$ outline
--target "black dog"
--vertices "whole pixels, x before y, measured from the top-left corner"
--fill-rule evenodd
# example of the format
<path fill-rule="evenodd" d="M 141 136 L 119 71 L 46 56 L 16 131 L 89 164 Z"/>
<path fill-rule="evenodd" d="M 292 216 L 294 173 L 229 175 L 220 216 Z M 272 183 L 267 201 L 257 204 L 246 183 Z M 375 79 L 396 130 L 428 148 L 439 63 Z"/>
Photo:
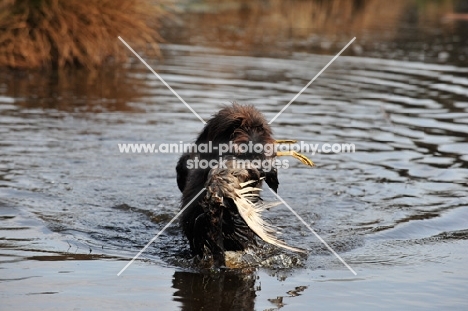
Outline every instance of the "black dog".
<path fill-rule="evenodd" d="M 276 192 L 279 184 L 275 167 L 271 165 L 267 171 L 260 166 L 251 165 L 252 162 L 274 161 L 277 153 L 257 152 L 240 148 L 241 145 L 273 145 L 277 142 L 272 137 L 272 130 L 261 113 L 252 106 L 233 105 L 222 109 L 209 120 L 195 142 L 196 147 L 211 143 L 212 148 L 211 152 L 200 152 L 201 148 L 183 154 L 176 166 L 178 186 L 182 193 L 182 206 L 186 206 L 193 200 L 181 216 L 181 222 L 184 233 L 188 239 L 193 253 L 201 257 L 210 252 L 215 266 L 225 266 L 224 252 L 244 250 L 249 246 L 256 244 L 255 236 L 257 235 L 265 241 L 295 251 L 301 251 L 288 246 L 274 237 L 274 230 L 261 220 L 260 213 L 265 207 L 257 194 L 263 180 Z M 232 150 L 219 154 L 221 144 L 233 146 Z M 213 167 L 196 167 L 194 163 L 203 164 L 219 163 Z M 196 196 L 203 188 L 207 189 L 194 200 Z"/>

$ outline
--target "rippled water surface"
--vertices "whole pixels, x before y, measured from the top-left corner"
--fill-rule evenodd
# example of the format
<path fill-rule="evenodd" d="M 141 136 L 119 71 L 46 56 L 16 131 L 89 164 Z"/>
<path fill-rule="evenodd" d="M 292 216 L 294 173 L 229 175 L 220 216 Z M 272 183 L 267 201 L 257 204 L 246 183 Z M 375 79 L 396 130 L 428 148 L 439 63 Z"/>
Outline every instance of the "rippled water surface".
<path fill-rule="evenodd" d="M 282 238 L 290 244 L 311 250 L 307 258 L 287 269 L 280 263 L 253 271 L 200 272 L 191 263 L 187 245 L 175 223 L 118 278 L 117 272 L 170 221 L 180 208 L 174 168 L 179 154 L 120 154 L 118 143 L 168 143 L 191 142 L 204 125 L 136 58 L 123 69 L 108 68 L 94 76 L 77 71 L 47 73 L 0 71 L 0 309 L 92 309 L 225 310 L 388 309 L 467 309 L 466 291 L 468 250 L 468 92 L 467 39 L 457 29 L 468 26 L 467 21 L 456 21 L 448 30 L 404 24 L 410 19 L 407 15 L 391 17 L 406 27 L 405 35 L 379 39 L 380 29 L 355 40 L 354 47 L 343 54 L 271 125 L 276 138 L 292 138 L 311 143 L 354 143 L 356 153 L 307 154 L 317 165 L 311 169 L 290 158 L 290 168 L 279 171 L 280 195 L 358 274 L 354 275 L 283 205 L 268 212 L 268 218 L 283 231 Z M 208 21 L 199 39 L 185 33 L 162 47 L 164 59 L 147 61 L 204 120 L 231 101 L 255 105 L 270 121 L 353 36 L 314 35 L 312 39 L 290 38 L 287 50 L 279 44 L 266 51 L 243 42 L 237 51 L 217 43 L 209 44 Z M 200 13 L 192 14 L 182 28 L 201 21 Z M 275 200 L 268 190 L 264 192 L 266 200 Z M 379 43 L 377 47 L 368 45 L 371 38 Z M 426 39 L 439 38 L 437 44 Z M 428 36 L 420 36 L 421 28 Z"/>

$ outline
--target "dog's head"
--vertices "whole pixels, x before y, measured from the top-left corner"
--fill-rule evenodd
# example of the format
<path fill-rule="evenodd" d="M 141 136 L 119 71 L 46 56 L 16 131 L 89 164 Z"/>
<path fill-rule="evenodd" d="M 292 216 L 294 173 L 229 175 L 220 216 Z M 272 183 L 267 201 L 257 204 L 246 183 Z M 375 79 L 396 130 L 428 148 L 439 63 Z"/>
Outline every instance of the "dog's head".
<path fill-rule="evenodd" d="M 249 144 L 273 145 L 275 141 L 272 137 L 272 131 L 264 116 L 256 109 L 252 106 L 244 106 L 234 103 L 233 105 L 223 108 L 208 121 L 204 129 L 198 138 L 196 144 L 204 143 L 211 141 L 214 145 L 225 144 L 231 142 L 236 146 Z M 240 148 L 229 154 L 232 155 L 247 158 L 255 154 L 257 158 L 261 154 L 258 152 L 242 152 Z"/>

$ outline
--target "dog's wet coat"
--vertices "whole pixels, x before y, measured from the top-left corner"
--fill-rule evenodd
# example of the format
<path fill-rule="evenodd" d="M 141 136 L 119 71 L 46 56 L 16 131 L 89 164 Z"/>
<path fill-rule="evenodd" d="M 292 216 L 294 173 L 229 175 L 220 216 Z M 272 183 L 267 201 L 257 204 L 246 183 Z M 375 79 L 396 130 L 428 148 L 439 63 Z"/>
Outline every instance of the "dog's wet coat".
<path fill-rule="evenodd" d="M 208 190 L 202 193 L 185 211 L 182 215 L 181 220 L 183 231 L 189 241 L 192 252 L 201 257 L 210 253 L 215 266 L 225 266 L 224 251 L 240 251 L 257 244 L 254 236 L 258 236 L 266 242 L 295 251 L 302 251 L 291 247 L 274 237 L 274 229 L 262 220 L 261 214 L 263 210 L 277 204 L 264 204 L 258 195 L 263 179 L 276 193 L 279 183 L 277 177 L 277 170 L 273 167 L 267 171 L 252 165 L 237 165 L 244 160 L 273 160 L 276 155 L 252 152 L 240 153 L 235 151 L 221 155 L 222 160 L 228 165 L 211 168 L 188 168 L 187 162 L 196 158 L 200 160 L 219 160 L 220 156 L 217 151 L 210 153 L 193 152 L 182 155 L 176 167 L 178 188 L 182 191 L 182 206 L 188 204 L 204 187 Z M 264 145 L 275 143 L 270 127 L 261 113 L 252 106 L 243 106 L 234 104 L 221 110 L 210 119 L 195 142 L 197 145 L 211 142 L 214 147 L 220 144 L 227 144 L 231 141 L 234 145 L 251 143 Z"/>

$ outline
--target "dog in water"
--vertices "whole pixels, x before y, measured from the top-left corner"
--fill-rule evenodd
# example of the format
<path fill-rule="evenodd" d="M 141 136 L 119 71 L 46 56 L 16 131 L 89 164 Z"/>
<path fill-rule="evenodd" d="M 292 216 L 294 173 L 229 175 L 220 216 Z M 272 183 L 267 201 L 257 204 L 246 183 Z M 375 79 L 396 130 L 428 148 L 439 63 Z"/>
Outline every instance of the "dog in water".
<path fill-rule="evenodd" d="M 196 150 L 191 150 L 181 156 L 176 166 L 178 187 L 182 193 L 182 206 L 187 206 L 181 217 L 182 229 L 190 244 L 191 251 L 200 257 L 211 256 L 215 267 L 225 266 L 225 251 L 241 251 L 256 244 L 256 236 L 268 243 L 293 251 L 303 252 L 303 250 L 289 246 L 275 237 L 275 229 L 263 220 L 261 213 L 278 203 L 264 203 L 258 195 L 263 181 L 276 192 L 279 184 L 275 164 L 278 156 L 290 155 L 313 167 L 313 162 L 297 152 L 276 152 L 270 147 L 280 143 L 292 143 L 296 141 L 277 141 L 272 138 L 272 130 L 262 114 L 252 106 L 234 105 L 223 108 L 209 120 L 195 142 Z M 205 188 L 204 192 L 196 197 Z"/>

